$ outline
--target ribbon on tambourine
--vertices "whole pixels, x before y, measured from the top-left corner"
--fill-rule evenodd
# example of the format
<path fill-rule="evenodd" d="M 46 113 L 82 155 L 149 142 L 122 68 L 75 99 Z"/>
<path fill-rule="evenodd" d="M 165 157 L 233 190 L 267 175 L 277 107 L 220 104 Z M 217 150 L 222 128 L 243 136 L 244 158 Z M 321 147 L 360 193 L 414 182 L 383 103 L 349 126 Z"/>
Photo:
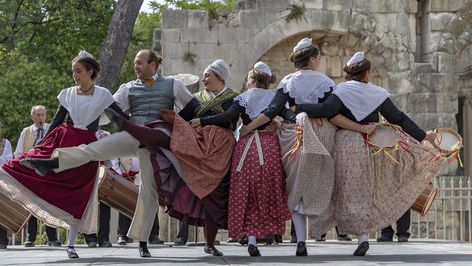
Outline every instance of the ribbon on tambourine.
<path fill-rule="evenodd" d="M 367 136 L 365 140 L 368 146 L 372 147 L 377 150 L 376 151 L 370 154 L 370 150 L 369 148 L 369 153 L 371 156 L 375 156 L 382 153 L 386 155 L 390 160 L 398 164 L 400 163 L 388 152 L 391 151 L 396 151 L 400 149 L 400 148 L 404 150 L 409 153 L 411 153 L 411 151 L 407 142 L 401 140 L 397 140 L 395 144 L 393 146 L 385 147 L 381 147 L 370 141 L 369 136 Z M 376 125 L 378 126 L 383 125 L 389 126 L 395 129 L 397 133 L 401 134 L 405 136 L 407 134 L 403 132 L 400 126 L 386 123 L 380 123 Z"/>
<path fill-rule="evenodd" d="M 284 159 L 290 158 L 292 161 L 296 156 L 301 148 L 303 153 L 307 153 L 325 155 L 331 155 L 324 146 L 319 139 L 316 132 L 314 131 L 313 126 L 323 127 L 323 123 L 322 120 L 318 119 L 309 118 L 306 113 L 301 113 L 297 115 L 296 121 L 295 136 L 295 141 L 293 145 L 289 151 L 281 158 Z"/>
<path fill-rule="evenodd" d="M 295 142 L 291 149 L 282 157 L 282 160 L 289 158 L 292 160 L 296 157 L 296 155 L 301 147 L 303 143 L 303 130 L 299 124 L 298 120 L 296 123 L 295 138 Z"/>

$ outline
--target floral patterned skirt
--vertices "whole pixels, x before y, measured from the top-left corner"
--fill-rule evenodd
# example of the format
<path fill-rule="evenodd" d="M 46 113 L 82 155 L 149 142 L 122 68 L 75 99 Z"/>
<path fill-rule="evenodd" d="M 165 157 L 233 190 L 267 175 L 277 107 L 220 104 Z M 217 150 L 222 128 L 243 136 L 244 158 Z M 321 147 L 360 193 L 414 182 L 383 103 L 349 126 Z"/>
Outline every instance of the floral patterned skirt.
<path fill-rule="evenodd" d="M 285 230 L 285 221 L 289 220 L 291 216 L 287 206 L 287 198 L 285 192 L 285 175 L 280 156 L 280 148 L 277 135 L 268 131 L 257 131 L 244 137 L 236 144 L 233 154 L 230 190 L 228 221 L 229 236 L 238 239 L 245 235 L 261 238 L 271 234 L 278 234 L 283 235 Z"/>
<path fill-rule="evenodd" d="M 404 137 L 409 149 L 399 149 L 389 152 L 392 158 L 381 152 L 373 156 L 361 133 L 346 130 L 337 130 L 336 135 L 335 155 L 336 169 L 335 196 L 336 212 L 335 217 L 340 234 L 364 234 L 384 228 L 392 224 L 408 210 L 434 177 L 439 173 L 443 160 L 437 159 L 435 151 L 417 142 L 409 136 Z"/>

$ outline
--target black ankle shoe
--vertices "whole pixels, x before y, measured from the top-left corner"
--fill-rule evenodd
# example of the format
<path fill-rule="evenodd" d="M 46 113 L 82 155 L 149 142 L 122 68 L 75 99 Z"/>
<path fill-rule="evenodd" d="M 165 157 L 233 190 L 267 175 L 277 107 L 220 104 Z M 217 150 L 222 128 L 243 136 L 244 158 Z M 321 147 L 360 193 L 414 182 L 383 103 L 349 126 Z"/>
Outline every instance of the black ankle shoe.
<path fill-rule="evenodd" d="M 25 158 L 20 160 L 20 164 L 33 170 L 39 175 L 41 176 L 45 176 L 51 169 L 58 168 L 58 159 L 56 158 L 47 159 L 33 158 Z"/>
<path fill-rule="evenodd" d="M 368 251 L 369 247 L 369 243 L 370 242 L 366 241 L 360 244 L 354 252 L 353 255 L 356 256 L 365 256 L 367 251 Z"/>
<path fill-rule="evenodd" d="M 297 245 L 296 256 L 307 256 L 307 252 L 306 245 L 304 241 L 299 241 Z"/>
<path fill-rule="evenodd" d="M 382 235 L 376 239 L 378 243 L 379 242 L 393 242 L 393 238 L 392 237 L 384 236 L 386 235 Z"/>
<path fill-rule="evenodd" d="M 124 118 L 117 113 L 112 109 L 110 108 L 106 108 L 104 111 L 104 112 L 111 122 L 112 127 L 117 131 L 122 131 L 123 128 Z"/>
<path fill-rule="evenodd" d="M 151 255 L 149 251 L 147 246 L 147 242 L 140 242 L 139 245 L 139 252 L 141 257 L 151 257 Z"/>
<path fill-rule="evenodd" d="M 205 244 L 204 251 L 204 252 L 208 254 L 212 254 L 214 256 L 223 256 L 223 253 L 220 251 L 215 248 L 217 247 L 211 246 L 206 246 Z"/>
<path fill-rule="evenodd" d="M 74 248 L 75 247 L 72 247 L 68 246 L 66 251 L 67 251 L 68 256 L 70 259 L 74 259 L 79 258 L 79 257 Z"/>
<path fill-rule="evenodd" d="M 257 247 L 257 246 L 250 244 L 249 243 L 248 250 L 249 255 L 254 257 L 261 256 L 261 255 Z"/>

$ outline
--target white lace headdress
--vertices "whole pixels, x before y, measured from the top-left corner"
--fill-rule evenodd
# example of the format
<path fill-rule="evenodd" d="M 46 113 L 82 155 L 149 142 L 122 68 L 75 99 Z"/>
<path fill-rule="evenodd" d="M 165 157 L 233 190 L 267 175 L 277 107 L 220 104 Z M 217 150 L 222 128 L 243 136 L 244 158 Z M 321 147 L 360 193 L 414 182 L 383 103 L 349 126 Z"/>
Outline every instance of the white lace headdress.
<path fill-rule="evenodd" d="M 363 60 L 364 60 L 364 53 L 363 51 L 361 52 L 356 52 L 350 59 L 347 63 L 346 65 L 348 66 L 359 63 L 360 62 Z"/>
<path fill-rule="evenodd" d="M 84 50 L 80 50 L 80 52 L 78 54 L 79 57 L 88 58 L 94 58 L 91 54 Z"/>

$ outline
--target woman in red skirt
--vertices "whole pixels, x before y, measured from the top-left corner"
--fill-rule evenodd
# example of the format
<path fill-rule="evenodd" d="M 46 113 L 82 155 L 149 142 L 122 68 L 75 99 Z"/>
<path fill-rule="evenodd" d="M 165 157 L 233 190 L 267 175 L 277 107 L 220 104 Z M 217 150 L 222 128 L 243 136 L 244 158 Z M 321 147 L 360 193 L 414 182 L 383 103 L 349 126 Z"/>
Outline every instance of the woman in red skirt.
<path fill-rule="evenodd" d="M 60 103 L 47 134 L 42 143 L 26 153 L 2 165 L 0 169 L 0 192 L 19 203 L 26 209 L 49 225 L 55 227 L 59 226 L 70 229 L 67 251 L 69 258 L 79 258 L 73 246 L 78 232 L 88 233 L 97 233 L 97 211 L 98 213 L 97 180 L 98 162 L 91 162 L 81 166 L 58 173 L 31 169 L 28 160 L 21 160 L 27 158 L 50 158 L 55 148 L 76 146 L 90 143 L 97 140 L 96 134 L 100 116 L 105 108 L 109 107 L 126 116 L 115 103 L 112 94 L 105 88 L 97 86 L 93 82 L 100 69 L 100 63 L 85 51 L 81 51 L 77 57 L 72 60 L 72 76 L 77 85 L 63 90 L 57 97 Z M 64 125 L 67 116 L 68 118 Z"/>
<path fill-rule="evenodd" d="M 290 220 L 290 213 L 287 206 L 287 198 L 285 192 L 285 176 L 281 160 L 279 143 L 277 135 L 272 131 L 266 130 L 267 123 L 239 140 L 233 152 L 231 170 L 230 193 L 228 213 L 228 222 L 229 236 L 238 239 L 248 235 L 248 251 L 251 256 L 261 256 L 256 244 L 256 239 L 275 234 L 283 235 L 285 230 L 285 221 Z M 248 75 L 248 90 L 235 98 L 232 106 L 224 113 L 212 116 L 199 118 L 192 120 L 192 126 L 221 125 L 240 117 L 244 124 L 248 124 L 269 106 L 274 96 L 273 91 L 267 89 L 270 84 L 275 82 L 275 77 L 268 66 L 264 63 L 258 61 Z M 294 118 L 295 116 L 290 117 L 291 112 L 287 110 L 286 119 Z"/>

